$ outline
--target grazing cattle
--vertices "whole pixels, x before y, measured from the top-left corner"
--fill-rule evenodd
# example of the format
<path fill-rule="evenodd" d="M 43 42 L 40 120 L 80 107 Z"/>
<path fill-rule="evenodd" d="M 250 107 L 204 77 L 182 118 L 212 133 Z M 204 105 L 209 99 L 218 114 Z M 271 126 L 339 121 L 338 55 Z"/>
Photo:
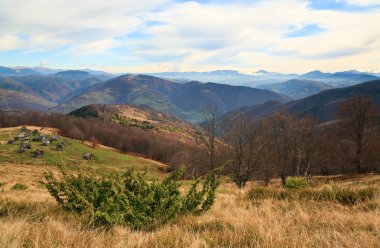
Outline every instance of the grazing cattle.
<path fill-rule="evenodd" d="M 12 140 L 8 140 L 8 144 L 14 144 L 15 142 L 15 140 L 11 139 Z"/>
<path fill-rule="evenodd" d="M 59 136 L 55 135 L 53 135 L 52 137 L 51 135 L 50 142 L 57 141 L 59 140 Z"/>

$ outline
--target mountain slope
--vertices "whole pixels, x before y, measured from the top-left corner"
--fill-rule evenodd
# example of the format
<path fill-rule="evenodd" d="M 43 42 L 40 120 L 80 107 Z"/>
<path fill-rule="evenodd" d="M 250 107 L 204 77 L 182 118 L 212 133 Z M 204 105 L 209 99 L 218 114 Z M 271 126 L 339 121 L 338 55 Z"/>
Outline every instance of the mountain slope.
<path fill-rule="evenodd" d="M 323 122 L 333 120 L 335 119 L 338 110 L 339 104 L 351 98 L 352 96 L 359 95 L 370 97 L 373 103 L 373 107 L 378 110 L 380 110 L 380 80 L 375 80 L 352 86 L 341 88 L 327 90 L 311 96 L 301 99 L 288 102 L 280 105 L 264 108 L 256 106 L 236 109 L 235 111 L 241 111 L 247 115 L 261 118 L 279 111 L 284 111 L 302 116 L 315 116 Z"/>
<path fill-rule="evenodd" d="M 373 106 L 376 108 L 380 108 L 380 80 L 375 80 L 356 85 L 343 88 L 327 90 L 315 95 L 302 99 L 295 101 L 290 102 L 281 106 L 290 113 L 297 113 L 303 115 L 313 115 L 317 117 L 323 121 L 327 121 L 335 119 L 339 104 L 344 101 L 348 100 L 351 96 L 360 95 L 367 96 L 371 98 L 373 102 Z"/>
<path fill-rule="evenodd" d="M 46 100 L 29 94 L 24 94 L 26 93 L 16 91 L 2 90 L 0 88 L 0 109 L 3 110 L 32 110 L 45 111 L 49 108 L 55 105 L 53 103 Z"/>
<path fill-rule="evenodd" d="M 305 79 L 294 79 L 281 83 L 261 85 L 257 86 L 257 88 L 270 90 L 276 92 L 286 95 L 293 99 L 297 99 L 302 98 L 321 92 L 321 91 L 333 88 L 331 85 L 318 81 L 311 80 Z"/>
<path fill-rule="evenodd" d="M 104 76 L 93 75 L 87 72 L 77 71 L 65 71 L 50 75 L 37 75 L 19 76 L 0 76 L 0 89 L 17 91 L 55 103 L 59 103 L 78 94 L 83 92 L 90 87 L 103 81 Z"/>
<path fill-rule="evenodd" d="M 78 109 L 71 112 L 70 115 L 85 118 L 93 118 L 102 120 L 108 122 L 113 122 L 125 126 L 134 127 L 155 132 L 165 133 L 169 135 L 174 136 L 182 140 L 187 139 L 195 140 L 196 136 L 199 132 L 198 127 L 192 124 L 179 119 L 166 113 L 156 111 L 151 108 L 145 106 L 121 105 L 111 105 L 91 104 Z"/>
<path fill-rule="evenodd" d="M 231 110 L 237 107 L 249 106 L 269 100 L 287 101 L 285 96 L 266 90 L 255 89 L 247 87 L 241 87 L 209 83 L 204 84 L 197 82 L 193 82 L 182 84 L 175 83 L 167 80 L 151 76 L 143 75 L 125 75 L 107 81 L 99 85 L 94 86 L 87 91 L 70 99 L 70 100 L 51 110 L 58 111 L 69 112 L 83 106 L 96 103 L 105 104 L 123 104 L 146 105 L 156 110 L 165 112 L 184 119 L 195 122 L 201 120 L 202 116 L 202 112 L 211 106 L 217 106 L 220 113 L 222 114 Z"/>
<path fill-rule="evenodd" d="M 192 82 L 182 85 L 173 93 L 170 99 L 177 106 L 187 111 L 194 111 L 201 112 L 207 110 L 208 107 L 216 106 L 219 113 L 226 113 L 238 107 L 246 106 L 250 106 L 272 100 L 285 101 L 285 97 L 268 90 L 257 89 L 240 86 L 234 86 L 211 83 L 207 83 L 203 84 L 198 82 Z"/>

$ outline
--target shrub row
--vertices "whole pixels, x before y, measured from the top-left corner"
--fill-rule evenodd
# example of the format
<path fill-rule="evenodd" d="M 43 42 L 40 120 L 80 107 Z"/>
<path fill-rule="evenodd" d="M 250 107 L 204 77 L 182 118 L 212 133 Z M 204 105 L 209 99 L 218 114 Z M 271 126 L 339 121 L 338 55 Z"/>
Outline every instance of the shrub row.
<path fill-rule="evenodd" d="M 368 187 L 363 189 L 355 189 L 345 188 L 334 185 L 330 187 L 325 187 L 321 190 L 313 189 L 281 189 L 277 190 L 272 188 L 258 187 L 253 188 L 248 191 L 246 197 L 250 200 L 262 200 L 266 199 L 291 200 L 303 200 L 326 201 L 330 201 L 337 202 L 344 205 L 352 205 L 361 202 L 373 199 L 375 198 L 377 193 L 376 189 L 372 187 Z"/>

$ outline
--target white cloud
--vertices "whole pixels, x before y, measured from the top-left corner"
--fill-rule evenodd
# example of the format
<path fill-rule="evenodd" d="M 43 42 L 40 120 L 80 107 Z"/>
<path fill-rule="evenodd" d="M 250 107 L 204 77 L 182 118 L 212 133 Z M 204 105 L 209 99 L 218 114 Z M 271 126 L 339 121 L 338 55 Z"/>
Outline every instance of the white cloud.
<path fill-rule="evenodd" d="M 21 37 L 27 47 L 19 46 L 19 48 L 39 50 L 45 50 L 68 46 L 73 47 L 73 50 L 78 50 L 74 47 L 92 49 L 102 42 L 104 47 L 104 40 L 117 37 L 133 31 L 141 27 L 142 23 L 138 16 L 141 12 L 149 10 L 166 1 L 164 0 L 141 0 L 137 3 L 133 0 L 110 0 L 106 1 L 96 0 L 56 0 L 52 1 L 42 0 L 27 1 L 23 0 L 2 0 L 0 3 L 0 35 L 11 35 L 17 37 Z M 108 42 L 109 48 L 112 48 L 113 42 Z M 102 46 L 102 50 L 106 49 Z"/>
<path fill-rule="evenodd" d="M 0 36 L 0 51 L 10 50 L 18 48 L 20 43 L 22 43 L 18 37 L 9 34 L 5 34 L 5 35 Z"/>
<path fill-rule="evenodd" d="M 313 69 L 321 69 L 329 71 L 350 68 L 380 68 L 380 8 L 373 8 L 369 11 L 351 12 L 311 9 L 306 0 L 248 1 L 231 1 L 200 3 L 193 1 L 177 3 L 173 0 L 141 0 L 137 3 L 133 0 L 85 0 L 81 1 L 67 0 L 48 1 L 44 0 L 27 1 L 17 0 L 0 0 L 0 50 L 21 49 L 28 51 L 47 51 L 64 47 L 67 55 L 84 56 L 101 53 L 105 60 L 93 62 L 104 64 L 113 64 L 118 66 L 106 69 L 139 72 L 163 70 L 206 70 L 223 68 L 253 71 L 261 68 L 287 72 L 301 72 Z M 317 33 L 311 33 L 303 37 L 287 38 L 287 34 L 308 26 L 315 25 L 325 31 Z M 376 0 L 345 0 L 348 4 L 361 6 L 377 4 Z M 135 33 L 132 37 L 127 35 Z"/>

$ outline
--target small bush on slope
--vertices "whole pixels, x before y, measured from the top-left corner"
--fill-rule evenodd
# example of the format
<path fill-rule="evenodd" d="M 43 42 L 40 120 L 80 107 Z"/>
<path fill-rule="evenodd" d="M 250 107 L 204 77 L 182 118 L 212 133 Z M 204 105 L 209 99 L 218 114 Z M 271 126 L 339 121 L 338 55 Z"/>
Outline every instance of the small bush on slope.
<path fill-rule="evenodd" d="M 14 190 L 24 190 L 28 189 L 28 186 L 24 184 L 20 183 L 17 183 L 13 185 L 11 189 Z"/>
<path fill-rule="evenodd" d="M 286 181 L 286 188 L 294 189 L 303 188 L 307 188 L 309 185 L 305 178 L 303 177 L 289 177 Z"/>
<path fill-rule="evenodd" d="M 144 174 L 131 170 L 122 175 L 110 175 L 99 179 L 83 174 L 74 175 L 63 172 L 59 179 L 55 178 L 52 173 L 45 173 L 45 185 L 50 193 L 66 210 L 75 212 L 81 214 L 88 214 L 91 218 L 94 224 L 107 226 L 118 225 L 129 226 L 136 229 L 153 229 L 172 220 L 181 214 L 199 214 L 209 209 L 214 202 L 216 189 L 219 183 L 215 173 L 211 173 L 203 183 L 202 189 L 198 190 L 199 180 L 194 181 L 186 195 L 181 194 L 180 189 L 181 184 L 179 180 L 182 175 L 182 171 L 176 171 L 162 181 L 155 180 L 149 183 Z"/>

